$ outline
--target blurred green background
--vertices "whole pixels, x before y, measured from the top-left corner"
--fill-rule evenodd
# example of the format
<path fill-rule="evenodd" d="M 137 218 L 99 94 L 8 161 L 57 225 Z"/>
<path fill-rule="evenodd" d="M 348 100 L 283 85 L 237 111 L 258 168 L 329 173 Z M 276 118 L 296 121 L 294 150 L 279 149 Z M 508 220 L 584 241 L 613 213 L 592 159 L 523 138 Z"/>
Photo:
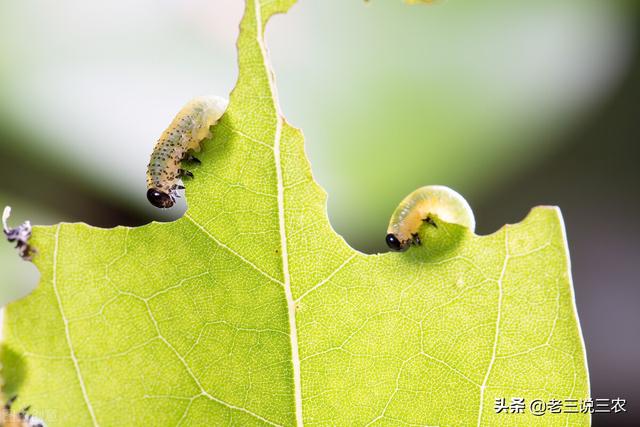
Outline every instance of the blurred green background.
<path fill-rule="evenodd" d="M 354 247 L 365 252 L 383 251 L 387 221 L 396 204 L 413 189 L 426 184 L 445 184 L 461 192 L 475 209 L 479 235 L 492 232 L 505 223 L 519 222 L 535 204 L 556 204 L 562 208 L 568 230 L 578 308 L 586 340 L 594 398 L 624 397 L 635 408 L 640 398 L 640 292 L 636 269 L 640 261 L 638 240 L 640 107 L 640 4 L 633 0 L 485 0 L 443 0 L 431 6 L 408 6 L 393 0 L 351 1 L 301 1 L 288 14 L 274 18 L 267 35 L 284 111 L 290 123 L 303 129 L 315 177 L 329 194 L 328 211 L 333 227 Z M 151 207 L 145 199 L 145 170 L 152 145 L 179 108 L 196 94 L 229 94 L 236 79 L 235 40 L 243 3 L 237 0 L 156 0 L 95 2 L 27 0 L 18 2 L 5 0 L 0 2 L 0 205 L 12 204 L 14 224 L 30 218 L 36 225 L 81 220 L 97 226 L 134 225 L 180 217 L 185 205 L 164 213 Z M 9 245 L 0 245 L 0 299 L 5 302 L 27 293 L 37 283 L 37 273 L 31 264 L 20 262 Z M 596 416 L 594 425 L 638 425 L 632 414 Z"/>

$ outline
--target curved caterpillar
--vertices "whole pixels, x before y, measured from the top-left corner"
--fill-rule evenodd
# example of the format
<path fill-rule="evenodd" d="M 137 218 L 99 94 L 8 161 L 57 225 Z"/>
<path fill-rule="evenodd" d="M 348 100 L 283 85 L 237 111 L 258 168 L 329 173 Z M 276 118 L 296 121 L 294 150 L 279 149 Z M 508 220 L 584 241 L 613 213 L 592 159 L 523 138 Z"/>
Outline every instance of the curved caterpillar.
<path fill-rule="evenodd" d="M 468 228 L 473 232 L 475 228 L 475 221 L 473 213 L 469 205 L 461 195 L 448 187 L 435 185 L 422 187 L 416 190 L 403 199 L 394 212 L 390 220 L 386 237 L 386 243 L 393 251 L 405 251 L 411 244 L 420 245 L 418 234 L 419 229 L 424 222 L 437 226 L 433 219 L 435 217 L 443 221 L 461 225 Z"/>
<path fill-rule="evenodd" d="M 201 96 L 191 100 L 179 111 L 167 129 L 163 132 L 155 146 L 151 156 L 147 171 L 147 198 L 152 205 L 159 208 L 169 208 L 175 204 L 176 190 L 184 188 L 176 183 L 183 176 L 193 176 L 190 172 L 183 170 L 181 166 L 184 160 L 200 161 L 191 157 L 191 153 L 200 151 L 202 141 L 211 136 L 210 127 L 216 124 L 225 111 L 228 103 L 225 99 L 214 96 Z"/>
<path fill-rule="evenodd" d="M 46 427 L 45 423 L 40 419 L 29 414 L 28 413 L 29 407 L 24 408 L 17 414 L 11 411 L 11 407 L 17 396 L 15 396 L 9 399 L 0 412 L 0 426 L 9 427 Z"/>

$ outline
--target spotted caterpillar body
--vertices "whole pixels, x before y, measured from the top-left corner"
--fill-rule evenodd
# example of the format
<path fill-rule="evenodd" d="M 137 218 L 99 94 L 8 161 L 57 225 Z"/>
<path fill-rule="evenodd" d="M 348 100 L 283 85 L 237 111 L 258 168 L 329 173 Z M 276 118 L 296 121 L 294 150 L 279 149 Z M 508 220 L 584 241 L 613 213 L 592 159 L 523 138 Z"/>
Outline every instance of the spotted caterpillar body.
<path fill-rule="evenodd" d="M 191 100 L 180 110 L 166 130 L 161 135 L 152 153 L 147 172 L 147 198 L 155 206 L 161 208 L 168 208 L 174 205 L 178 182 L 182 175 L 189 174 L 184 172 L 181 166 L 183 161 L 189 157 L 190 153 L 200 151 L 202 141 L 210 136 L 210 127 L 216 124 L 226 109 L 228 103 L 225 99 L 214 96 L 201 96 Z"/>

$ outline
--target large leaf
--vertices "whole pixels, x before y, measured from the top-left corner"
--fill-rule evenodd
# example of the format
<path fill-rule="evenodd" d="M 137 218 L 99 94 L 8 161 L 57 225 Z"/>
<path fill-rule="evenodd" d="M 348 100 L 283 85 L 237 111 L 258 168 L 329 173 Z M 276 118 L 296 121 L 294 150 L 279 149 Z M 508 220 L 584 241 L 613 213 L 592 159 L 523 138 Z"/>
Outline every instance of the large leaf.
<path fill-rule="evenodd" d="M 354 251 L 332 230 L 326 216 L 326 196 L 313 180 L 304 152 L 302 134 L 283 120 L 263 38 L 264 26 L 273 14 L 287 11 L 294 1 L 248 0 L 238 43 L 240 75 L 227 112 L 206 145 L 194 180 L 187 183 L 188 213 L 178 221 L 133 228 L 98 229 L 80 223 L 35 228 L 31 243 L 40 251 L 34 260 L 43 277 L 33 294 L 7 307 L 4 328 L 3 370 L 7 393 L 15 393 L 51 426 L 188 425 L 383 425 L 589 425 L 589 415 L 494 414 L 495 398 L 585 398 L 589 393 L 583 346 L 575 313 L 564 230 L 559 210 L 548 207 L 535 208 L 521 224 L 505 227 L 491 236 L 478 237 L 455 225 L 443 223 L 421 230 L 426 244 L 401 254 L 365 255 Z"/>

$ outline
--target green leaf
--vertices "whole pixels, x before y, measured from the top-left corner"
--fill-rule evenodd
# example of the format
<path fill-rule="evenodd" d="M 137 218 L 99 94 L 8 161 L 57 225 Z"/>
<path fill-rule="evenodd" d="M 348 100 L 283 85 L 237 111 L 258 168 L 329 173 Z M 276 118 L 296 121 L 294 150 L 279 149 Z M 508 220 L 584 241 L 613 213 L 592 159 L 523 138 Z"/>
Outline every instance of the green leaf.
<path fill-rule="evenodd" d="M 187 183 L 188 212 L 178 221 L 131 228 L 100 229 L 77 223 L 35 228 L 31 242 L 39 251 L 34 261 L 42 276 L 38 288 L 29 296 L 8 306 L 5 313 L 2 361 L 6 394 L 19 393 L 19 400 L 51 426 L 188 425 L 348 425 L 590 425 L 589 414 L 495 414 L 495 398 L 585 399 L 589 392 L 584 350 L 574 305 L 566 240 L 558 208 L 536 207 L 523 222 L 482 238 L 449 223 L 421 230 L 426 244 L 400 254 L 365 255 L 351 249 L 331 228 L 326 215 L 326 196 L 312 178 L 300 131 L 288 125 L 281 114 L 262 32 L 271 15 L 287 11 L 294 1 L 248 0 L 238 42 L 239 78 L 227 112 L 205 146 L 194 180 Z"/>

